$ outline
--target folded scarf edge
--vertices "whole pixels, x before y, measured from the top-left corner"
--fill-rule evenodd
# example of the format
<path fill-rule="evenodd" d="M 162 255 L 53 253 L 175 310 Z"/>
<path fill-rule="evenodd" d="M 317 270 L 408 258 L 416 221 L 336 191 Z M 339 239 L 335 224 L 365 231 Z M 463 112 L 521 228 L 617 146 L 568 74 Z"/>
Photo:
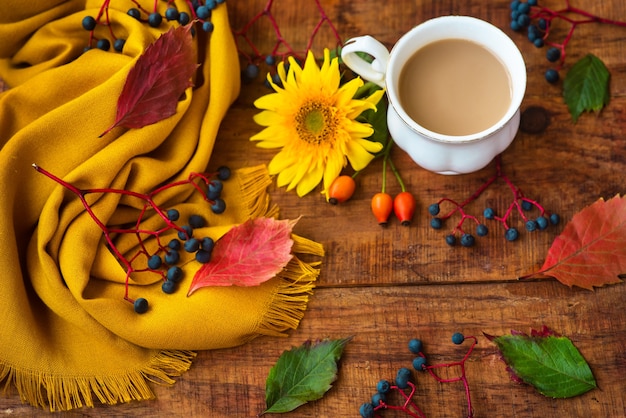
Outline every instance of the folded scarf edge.
<path fill-rule="evenodd" d="M 135 400 L 149 400 L 155 397 L 148 382 L 170 384 L 174 383 L 173 377 L 179 376 L 190 368 L 196 353 L 191 351 L 179 350 L 157 350 L 146 365 L 138 369 L 126 371 L 121 373 L 96 376 L 78 376 L 58 375 L 24 369 L 0 362 L 0 382 L 5 381 L 3 395 L 8 392 L 9 387 L 15 387 L 23 403 L 54 412 L 65 411 L 86 406 L 94 408 L 94 395 L 102 404 L 113 405 L 120 403 L 125 403 Z"/>

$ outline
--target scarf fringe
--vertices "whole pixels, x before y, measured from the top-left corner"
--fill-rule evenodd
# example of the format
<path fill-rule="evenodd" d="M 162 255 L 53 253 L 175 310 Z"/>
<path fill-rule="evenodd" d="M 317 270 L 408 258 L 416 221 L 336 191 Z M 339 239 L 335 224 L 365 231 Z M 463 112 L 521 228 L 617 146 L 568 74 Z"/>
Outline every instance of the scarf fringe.
<path fill-rule="evenodd" d="M 94 395 L 103 404 L 113 405 L 121 402 L 125 403 L 135 400 L 145 400 L 154 399 L 154 395 L 147 382 L 174 384 L 172 377 L 179 376 L 184 372 L 188 370 L 196 354 L 190 351 L 174 350 L 165 350 L 158 353 L 145 368 L 115 375 L 86 377 L 80 376 L 59 376 L 28 370 L 21 370 L 6 364 L 0 364 L 0 381 L 5 381 L 4 393 L 12 386 L 16 388 L 22 402 L 37 407 L 48 409 L 52 412 L 64 411 L 85 406 L 94 407 Z"/>
<path fill-rule="evenodd" d="M 289 329 L 296 329 L 303 317 L 308 304 L 309 298 L 313 291 L 319 272 L 318 266 L 321 264 L 320 262 L 306 263 L 294 256 L 290 261 L 282 272 L 277 276 L 280 281 L 275 294 L 263 319 L 259 326 L 258 334 L 269 336 L 287 336 L 285 332 Z"/>
<path fill-rule="evenodd" d="M 266 192 L 268 186 L 271 185 L 272 181 L 265 165 L 257 165 L 259 166 L 244 168 L 238 170 L 239 175 L 240 189 L 242 192 L 242 198 L 245 206 L 248 210 L 248 215 L 250 219 L 262 217 L 277 217 L 279 210 L 277 206 L 270 203 L 270 196 Z"/>

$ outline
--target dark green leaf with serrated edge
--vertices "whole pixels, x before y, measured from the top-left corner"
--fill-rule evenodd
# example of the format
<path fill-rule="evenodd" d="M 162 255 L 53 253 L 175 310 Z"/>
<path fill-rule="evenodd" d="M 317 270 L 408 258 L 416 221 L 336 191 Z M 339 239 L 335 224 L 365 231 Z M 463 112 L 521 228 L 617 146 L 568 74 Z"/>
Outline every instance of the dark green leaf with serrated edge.
<path fill-rule="evenodd" d="M 315 343 L 307 342 L 300 346 L 284 352 L 270 371 L 266 381 L 266 410 L 262 413 L 281 413 L 291 411 L 308 402 L 319 399 L 330 389 L 332 383 L 337 379 L 337 363 L 343 352 L 345 346 L 353 337 L 343 339 L 335 340 L 325 340 Z"/>
<path fill-rule="evenodd" d="M 602 61 L 597 57 L 592 54 L 588 54 L 572 66 L 566 76 L 563 86 L 563 90 L 564 100 L 575 123 L 579 116 L 586 111 L 600 111 L 604 106 L 608 104 L 610 98 L 609 85 L 610 73 Z"/>
<path fill-rule="evenodd" d="M 555 398 L 568 398 L 582 394 L 596 387 L 596 381 L 587 363 L 578 350 L 568 338 L 552 336 L 542 337 L 533 337 L 525 335 L 507 335 L 498 337 L 492 340 L 498 347 L 505 361 L 515 375 L 528 384 L 532 385 L 543 395 Z"/>

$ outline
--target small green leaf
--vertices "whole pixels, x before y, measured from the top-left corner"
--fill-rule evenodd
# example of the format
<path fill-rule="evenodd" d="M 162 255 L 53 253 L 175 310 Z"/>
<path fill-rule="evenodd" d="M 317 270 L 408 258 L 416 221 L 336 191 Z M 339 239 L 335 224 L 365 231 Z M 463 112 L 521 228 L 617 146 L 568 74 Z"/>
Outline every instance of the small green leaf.
<path fill-rule="evenodd" d="M 564 99 L 575 123 L 582 113 L 586 111 L 600 111 L 604 106 L 608 104 L 610 98 L 609 85 L 610 73 L 602 61 L 592 54 L 588 54 L 572 66 L 566 76 L 563 86 Z"/>
<path fill-rule="evenodd" d="M 262 413 L 281 413 L 291 411 L 308 402 L 319 399 L 330 389 L 332 383 L 337 379 L 337 363 L 341 356 L 345 346 L 353 337 L 343 339 L 335 340 L 325 340 L 314 343 L 307 341 L 303 345 L 284 352 L 269 372 L 266 382 L 266 410 Z"/>
<path fill-rule="evenodd" d="M 587 363 L 578 350 L 568 338 L 554 335 L 540 336 L 535 335 L 531 336 L 516 333 L 515 335 L 505 335 L 491 339 L 498 347 L 504 359 L 514 376 L 535 387 L 539 392 L 545 396 L 556 398 L 568 398 L 582 394 L 596 387 L 596 381 Z"/>

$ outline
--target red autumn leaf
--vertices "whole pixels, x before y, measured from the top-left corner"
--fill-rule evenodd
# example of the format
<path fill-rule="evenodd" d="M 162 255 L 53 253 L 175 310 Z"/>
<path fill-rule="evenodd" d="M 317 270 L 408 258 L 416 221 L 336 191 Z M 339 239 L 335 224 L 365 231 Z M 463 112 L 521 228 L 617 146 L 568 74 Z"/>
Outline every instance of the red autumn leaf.
<path fill-rule="evenodd" d="M 192 26 L 188 25 L 171 29 L 146 48 L 145 52 L 138 58 L 135 65 L 128 74 L 117 104 L 117 113 L 115 121 L 100 137 L 106 134 L 115 127 L 138 128 L 160 121 L 175 114 L 178 101 L 185 89 L 193 85 L 191 78 L 198 67 L 190 30 Z"/>
<path fill-rule="evenodd" d="M 211 261 L 205 264 L 196 272 L 189 289 L 188 296 L 200 288 L 210 286 L 256 286 L 276 276 L 286 265 L 292 257 L 291 250 L 293 243 L 291 236 L 292 228 L 296 221 L 284 220 L 280 221 L 272 218 L 256 218 L 234 227 L 217 241 L 212 253 Z"/>
<path fill-rule="evenodd" d="M 626 272 L 626 199 L 618 195 L 607 201 L 601 199 L 576 214 L 552 244 L 544 264 L 538 273 L 528 276 L 543 275 L 553 277 L 562 283 L 571 287 L 576 286 L 590 290 L 596 287 L 622 282 L 618 276 Z"/>

